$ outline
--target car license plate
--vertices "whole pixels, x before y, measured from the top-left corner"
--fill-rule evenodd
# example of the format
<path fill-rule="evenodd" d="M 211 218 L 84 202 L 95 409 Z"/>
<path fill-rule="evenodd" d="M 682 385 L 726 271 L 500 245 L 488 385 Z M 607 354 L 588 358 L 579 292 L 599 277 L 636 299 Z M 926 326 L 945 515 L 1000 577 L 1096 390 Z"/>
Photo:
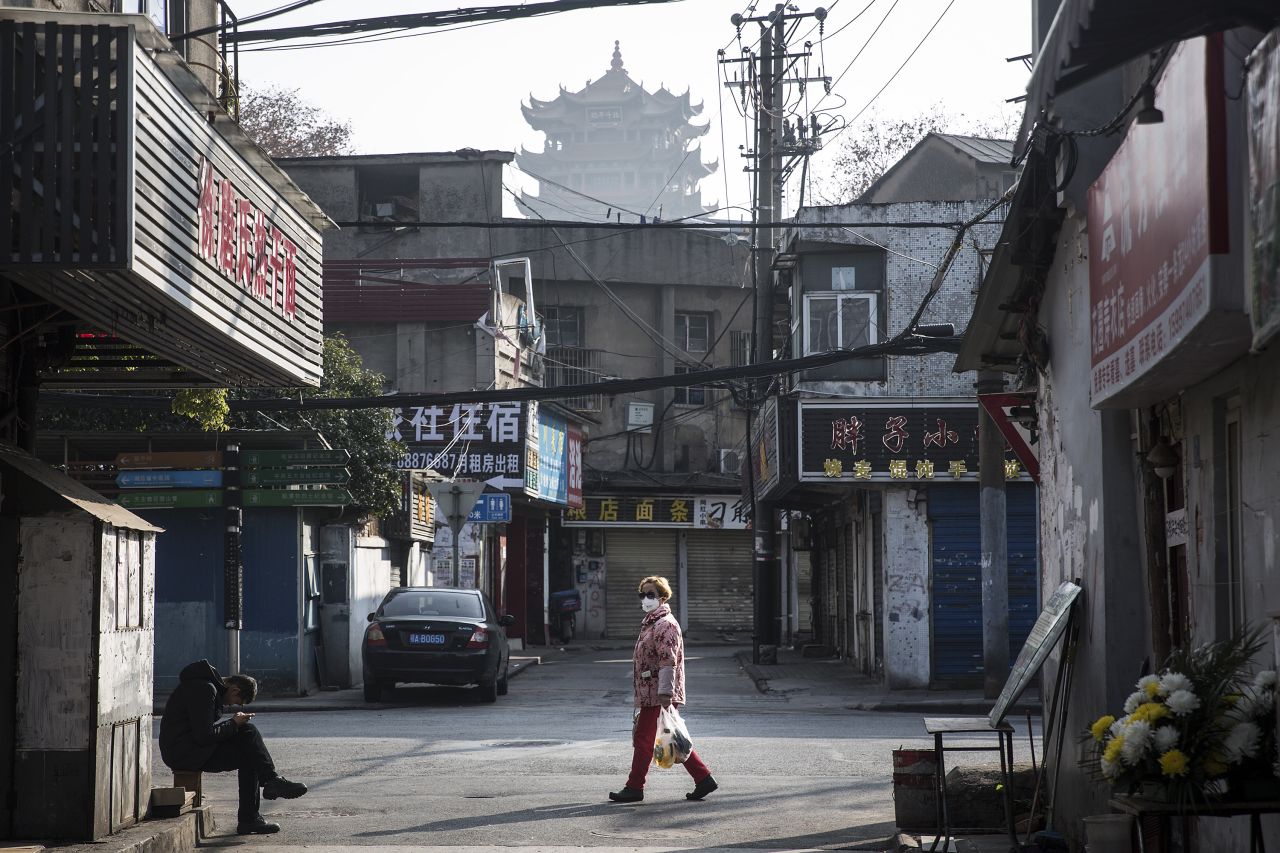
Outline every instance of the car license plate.
<path fill-rule="evenodd" d="M 446 639 L 444 634 L 430 633 L 409 633 L 408 638 L 409 644 L 414 645 L 443 645 Z"/>

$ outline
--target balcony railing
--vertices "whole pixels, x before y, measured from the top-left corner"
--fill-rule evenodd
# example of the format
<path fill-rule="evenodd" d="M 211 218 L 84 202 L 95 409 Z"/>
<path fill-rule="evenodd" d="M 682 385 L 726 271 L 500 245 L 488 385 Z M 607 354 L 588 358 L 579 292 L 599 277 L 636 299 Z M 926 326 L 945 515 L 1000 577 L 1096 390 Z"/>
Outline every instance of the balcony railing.
<path fill-rule="evenodd" d="M 545 359 L 545 372 L 544 387 L 555 387 L 577 385 L 600 381 L 605 378 L 600 371 L 602 351 L 575 347 L 548 347 Z M 602 408 L 602 394 L 592 394 L 568 398 L 561 401 L 566 407 L 585 412 L 600 412 Z"/>

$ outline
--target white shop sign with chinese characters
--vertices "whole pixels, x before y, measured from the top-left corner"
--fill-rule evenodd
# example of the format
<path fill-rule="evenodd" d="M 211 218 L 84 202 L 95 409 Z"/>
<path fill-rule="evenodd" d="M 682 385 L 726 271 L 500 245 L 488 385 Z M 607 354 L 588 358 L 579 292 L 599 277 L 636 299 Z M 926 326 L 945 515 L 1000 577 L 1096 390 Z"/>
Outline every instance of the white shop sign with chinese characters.
<path fill-rule="evenodd" d="M 739 496 L 696 497 L 694 512 L 694 528 L 699 529 L 712 529 L 741 530 L 750 529 L 750 506 Z"/>
<path fill-rule="evenodd" d="M 397 462 L 398 469 L 433 471 L 448 478 L 485 479 L 496 477 L 508 478 L 523 488 L 525 468 L 526 409 L 521 403 L 480 403 L 394 409 L 392 426 L 386 437 L 403 443 L 407 449 Z"/>

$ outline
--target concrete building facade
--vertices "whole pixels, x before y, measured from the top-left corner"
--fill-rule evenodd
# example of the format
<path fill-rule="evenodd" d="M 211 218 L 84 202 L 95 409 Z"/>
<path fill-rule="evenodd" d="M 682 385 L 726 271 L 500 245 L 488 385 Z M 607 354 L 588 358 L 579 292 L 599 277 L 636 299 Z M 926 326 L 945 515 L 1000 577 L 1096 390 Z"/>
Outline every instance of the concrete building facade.
<path fill-rule="evenodd" d="M 793 375 L 789 390 L 799 473 L 796 489 L 778 503 L 808 513 L 808 543 L 791 536 L 792 545 L 807 547 L 812 576 L 809 602 L 794 601 L 791 608 L 810 606 L 814 640 L 897 689 L 971 684 L 982 679 L 982 637 L 978 514 L 977 404 L 973 376 L 951 373 L 952 355 L 937 354 L 853 359 Z M 794 357 L 884 343 L 907 328 L 934 283 L 939 285 L 919 323 L 962 325 L 972 309 L 973 290 L 1000 229 L 1001 206 L 966 231 L 961 248 L 948 260 L 960 224 L 972 221 L 993 207 L 997 194 L 987 200 L 903 202 L 800 209 L 782 257 L 795 256 L 795 268 L 781 274 L 789 292 L 787 350 Z M 1017 525 L 1012 540 L 1010 642 L 1015 654 L 1038 610 L 1034 537 L 1025 525 Z M 1016 514 L 1033 513 L 1034 487 L 1027 472 L 1012 467 L 1009 486 Z M 916 164 L 907 161 L 894 168 L 907 181 Z M 926 171 L 937 167 L 916 149 Z"/>
<path fill-rule="evenodd" d="M 1066 731 L 1084 732 L 1095 717 L 1122 708 L 1139 672 L 1161 670 L 1170 651 L 1231 637 L 1250 627 L 1261 627 L 1268 641 L 1254 663 L 1260 669 L 1277 665 L 1273 638 L 1280 598 L 1273 548 L 1280 500 L 1268 437 L 1280 426 L 1273 381 L 1280 367 L 1272 340 L 1275 315 L 1274 217 L 1262 199 L 1274 196 L 1277 158 L 1275 92 L 1278 51 L 1275 10 L 1177 4 L 1134 39 L 1126 4 L 1101 4 L 1087 17 L 1071 2 L 1037 5 L 1037 60 L 1017 152 L 1025 158 L 1024 174 L 955 369 L 1003 369 L 1034 407 L 1042 476 L 1040 503 L 1043 588 L 1076 579 L 1084 589 Z M 1088 747 L 1074 748 L 1069 744 L 1053 767 L 1059 827 L 1079 839 L 1084 816 L 1107 811 L 1111 789 L 1082 766 Z M 1190 819 L 1182 844 L 1195 849 L 1247 849 L 1249 821 Z M 1275 844 L 1280 826 L 1265 816 L 1260 824 L 1265 843 Z M 1066 659 L 1063 651 L 1051 657 L 1045 682 L 1050 685 Z M 1086 131 L 1113 126 L 1112 135 Z"/>
<path fill-rule="evenodd" d="M 388 388 L 403 392 L 456 391 L 490 387 L 494 376 L 477 372 L 489 342 L 526 336 L 541 343 L 529 377 L 545 386 L 581 385 L 605 379 L 667 376 L 704 366 L 747 363 L 751 292 L 743 288 L 747 251 L 729 229 L 712 233 L 631 223 L 603 229 L 540 219 L 502 218 L 503 168 L 513 157 L 508 152 L 463 152 L 296 159 L 281 163 L 343 228 L 326 246 L 325 329 L 343 332 L 372 368 L 386 375 Z M 725 389 L 693 387 L 605 397 L 588 391 L 559 398 L 556 404 L 584 424 L 582 506 L 564 512 L 538 503 L 505 528 L 507 604 L 522 622 L 525 642 L 545 642 L 543 600 L 551 592 L 577 588 L 584 602 L 579 631 L 596 637 L 634 632 L 634 583 L 655 571 L 689 579 L 677 596 L 694 610 L 681 612 L 710 633 L 750 629 L 736 603 L 750 596 L 749 538 L 741 519 L 737 528 L 695 514 L 699 499 L 715 498 L 710 513 L 741 512 L 739 467 L 745 439 L 745 415 Z M 494 288 L 521 295 L 535 316 L 494 325 L 487 295 Z M 515 272 L 498 282 L 487 274 L 493 260 L 528 259 L 531 283 Z M 632 546 L 648 531 L 663 540 L 643 568 Z M 727 565 L 711 558 L 703 538 L 735 543 Z M 718 603 L 699 610 L 694 600 L 732 602 L 730 618 Z"/>

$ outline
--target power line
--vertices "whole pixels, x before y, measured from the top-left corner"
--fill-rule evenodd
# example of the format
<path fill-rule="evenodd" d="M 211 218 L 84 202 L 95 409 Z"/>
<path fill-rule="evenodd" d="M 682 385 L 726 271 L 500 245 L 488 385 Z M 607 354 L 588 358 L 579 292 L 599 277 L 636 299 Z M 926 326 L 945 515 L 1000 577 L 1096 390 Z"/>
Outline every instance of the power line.
<path fill-rule="evenodd" d="M 574 221 L 555 221 L 542 218 L 536 220 L 508 218 L 495 222 L 410 220 L 384 221 L 354 220 L 334 222 L 340 228 L 368 228 L 375 227 L 416 228 L 497 228 L 553 230 L 563 228 L 628 231 L 633 230 L 701 230 L 738 231 L 755 226 L 749 221 L 696 222 L 688 220 L 702 216 L 696 214 L 689 218 L 646 223 Z M 961 220 L 949 221 L 889 221 L 877 222 L 855 221 L 834 221 L 821 223 L 822 227 L 896 228 L 918 229 L 923 228 L 955 228 L 962 225 Z M 788 228 L 809 227 L 810 223 L 803 223 L 792 220 L 779 220 L 759 223 L 759 228 Z M 736 205 L 720 209 L 736 209 Z"/>
<path fill-rule="evenodd" d="M 875 101 L 896 78 L 910 60 L 914 57 L 954 4 L 956 0 L 951 0 L 939 16 L 906 58 L 899 66 L 885 83 L 859 111 L 846 123 L 846 128 L 852 125 Z M 840 135 L 838 131 L 831 138 Z"/>
<path fill-rule="evenodd" d="M 316 24 L 245 31 L 230 31 L 222 34 L 223 41 L 239 44 L 264 41 L 278 41 L 301 38 L 317 38 L 348 34 L 436 27 L 484 21 L 521 19 L 586 9 L 676 2 L 680 0 L 546 0 L 546 2 L 480 7 L 468 7 L 452 10 L 343 20 Z M 193 37 L 221 30 L 217 26 L 177 35 L 173 40 Z"/>

